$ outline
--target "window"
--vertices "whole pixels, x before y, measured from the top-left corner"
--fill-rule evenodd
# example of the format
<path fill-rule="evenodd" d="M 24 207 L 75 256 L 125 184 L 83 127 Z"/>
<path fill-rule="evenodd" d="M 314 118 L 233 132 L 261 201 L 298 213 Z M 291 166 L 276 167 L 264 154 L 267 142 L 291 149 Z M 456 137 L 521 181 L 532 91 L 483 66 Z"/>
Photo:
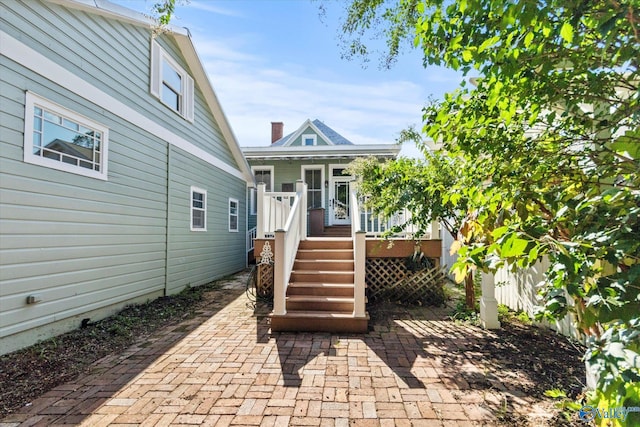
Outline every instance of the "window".
<path fill-rule="evenodd" d="M 207 198 L 207 194 L 206 190 L 203 190 L 196 187 L 191 187 L 191 231 L 206 231 L 206 220 Z"/>
<path fill-rule="evenodd" d="M 155 41 L 152 41 L 151 58 L 151 93 L 158 98 L 166 105 L 181 116 L 190 121 L 194 121 L 194 82 L 190 75 Z"/>
<path fill-rule="evenodd" d="M 295 191 L 295 187 L 294 183 L 282 183 L 281 186 L 281 191 L 284 192 L 293 192 Z"/>
<path fill-rule="evenodd" d="M 302 145 L 305 146 L 312 146 L 316 145 L 317 139 L 317 135 L 313 134 L 304 134 L 306 135 L 302 135 Z"/>
<path fill-rule="evenodd" d="M 270 192 L 274 185 L 274 181 L 273 166 L 260 166 L 251 168 L 255 178 L 256 184 L 265 183 L 265 191 Z M 250 208 L 250 213 L 254 216 L 257 212 L 257 191 L 251 191 Z"/>
<path fill-rule="evenodd" d="M 25 126 L 24 161 L 30 163 L 91 177 L 106 180 L 107 176 L 107 157 L 108 129 L 102 125 L 34 94 L 26 91 L 25 104 Z"/>
<path fill-rule="evenodd" d="M 238 232 L 238 200 L 229 198 L 229 232 Z"/>
<path fill-rule="evenodd" d="M 323 198 L 324 166 L 302 166 L 303 177 L 304 181 L 307 185 L 307 209 L 323 207 Z"/>

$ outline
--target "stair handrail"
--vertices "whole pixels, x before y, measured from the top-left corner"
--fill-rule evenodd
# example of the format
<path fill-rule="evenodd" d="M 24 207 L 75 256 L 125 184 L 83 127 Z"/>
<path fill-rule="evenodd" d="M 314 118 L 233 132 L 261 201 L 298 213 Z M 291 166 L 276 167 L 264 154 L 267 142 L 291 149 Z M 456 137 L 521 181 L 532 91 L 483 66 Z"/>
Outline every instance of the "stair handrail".
<path fill-rule="evenodd" d="M 286 293 L 291 274 L 297 253 L 300 240 L 306 240 L 307 228 L 307 214 L 306 210 L 307 202 L 307 185 L 299 179 L 296 183 L 296 189 L 295 198 L 290 210 L 286 221 L 283 227 L 275 230 L 274 271 L 274 304 L 273 315 L 286 315 Z"/>
<path fill-rule="evenodd" d="M 354 256 L 354 307 L 353 318 L 366 317 L 365 281 L 366 253 L 366 232 L 362 230 L 358 194 L 353 190 L 350 195 L 353 215 L 352 216 L 352 227 L 351 225 Z"/>

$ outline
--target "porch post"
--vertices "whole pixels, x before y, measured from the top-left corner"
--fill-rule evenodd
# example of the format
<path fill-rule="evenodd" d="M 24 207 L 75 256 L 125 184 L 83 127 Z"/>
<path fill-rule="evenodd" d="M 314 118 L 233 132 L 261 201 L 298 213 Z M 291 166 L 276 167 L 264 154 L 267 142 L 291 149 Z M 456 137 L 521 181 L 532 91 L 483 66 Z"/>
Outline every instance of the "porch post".
<path fill-rule="evenodd" d="M 492 274 L 479 273 L 481 274 L 481 283 L 482 295 L 480 299 L 480 318 L 482 326 L 487 329 L 500 329 L 500 323 L 498 319 L 497 301 L 495 297 L 495 276 Z"/>
<path fill-rule="evenodd" d="M 266 187 L 266 184 L 261 182 L 257 186 L 257 195 L 256 218 L 256 235 L 258 239 L 265 239 L 264 223 L 265 219 L 264 204 L 264 195 Z"/>
<path fill-rule="evenodd" d="M 296 193 L 300 195 L 300 240 L 307 240 L 307 213 L 308 215 L 307 206 L 307 184 L 301 180 L 296 180 Z"/>
<path fill-rule="evenodd" d="M 354 242 L 354 311 L 353 316 L 356 318 L 362 318 L 366 316 L 365 297 L 365 274 L 366 252 L 366 232 L 358 230 L 353 234 L 355 235 Z"/>

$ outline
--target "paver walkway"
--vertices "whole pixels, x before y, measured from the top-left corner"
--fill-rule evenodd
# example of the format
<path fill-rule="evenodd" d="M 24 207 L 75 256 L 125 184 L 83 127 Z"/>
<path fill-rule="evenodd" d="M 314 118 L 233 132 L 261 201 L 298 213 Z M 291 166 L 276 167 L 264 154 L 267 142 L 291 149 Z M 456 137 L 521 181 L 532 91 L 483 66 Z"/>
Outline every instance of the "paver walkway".
<path fill-rule="evenodd" d="M 507 406 L 523 414 L 536 413 L 536 400 L 525 397 L 513 384 L 500 383 L 486 374 L 488 357 L 477 351 L 483 340 L 496 339 L 490 332 L 444 320 L 442 310 L 419 309 L 414 316 L 386 316 L 372 320 L 373 330 L 366 335 L 296 334 L 290 333 L 270 334 L 265 307 L 259 307 L 256 314 L 244 294 L 244 273 L 230 280 L 224 291 L 214 291 L 220 298 L 197 317 L 166 329 L 122 354 L 108 357 L 96 363 L 89 374 L 57 388 L 1 422 L 0 426 L 73 424 L 90 426 L 119 425 L 164 426 L 168 425 L 353 426 L 460 426 L 497 425 Z"/>

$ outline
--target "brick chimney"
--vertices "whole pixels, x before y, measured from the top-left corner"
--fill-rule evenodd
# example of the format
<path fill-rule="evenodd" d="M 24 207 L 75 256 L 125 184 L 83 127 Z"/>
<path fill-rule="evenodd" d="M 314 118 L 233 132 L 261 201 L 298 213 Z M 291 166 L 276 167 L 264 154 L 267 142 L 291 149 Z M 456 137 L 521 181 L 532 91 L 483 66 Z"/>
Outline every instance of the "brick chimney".
<path fill-rule="evenodd" d="M 271 142 L 272 144 L 282 138 L 283 136 L 284 125 L 283 122 L 271 122 Z"/>

